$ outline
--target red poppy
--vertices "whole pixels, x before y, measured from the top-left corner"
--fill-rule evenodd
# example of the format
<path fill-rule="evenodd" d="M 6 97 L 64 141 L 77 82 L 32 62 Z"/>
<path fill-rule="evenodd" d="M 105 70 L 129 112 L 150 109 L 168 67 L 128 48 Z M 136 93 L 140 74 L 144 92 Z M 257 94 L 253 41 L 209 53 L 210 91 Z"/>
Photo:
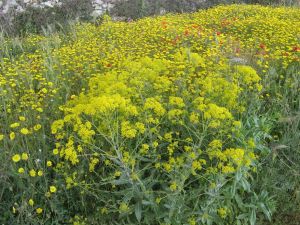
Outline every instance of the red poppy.
<path fill-rule="evenodd" d="M 174 45 L 176 45 L 179 39 L 179 36 L 177 34 L 176 38 L 175 38 L 170 42 Z"/>
<path fill-rule="evenodd" d="M 262 49 L 265 49 L 266 47 L 266 45 L 262 43 L 258 46 Z"/>
<path fill-rule="evenodd" d="M 282 55 L 285 56 L 289 56 L 289 53 L 287 52 L 283 52 Z"/>
<path fill-rule="evenodd" d="M 224 27 L 228 26 L 230 23 L 231 22 L 226 19 L 223 19 L 221 23 L 221 26 Z"/>
<path fill-rule="evenodd" d="M 184 33 L 185 36 L 188 36 L 190 34 L 188 29 L 186 29 Z"/>
<path fill-rule="evenodd" d="M 296 46 L 294 46 L 293 49 L 294 52 L 296 52 L 300 51 L 300 47 Z"/>

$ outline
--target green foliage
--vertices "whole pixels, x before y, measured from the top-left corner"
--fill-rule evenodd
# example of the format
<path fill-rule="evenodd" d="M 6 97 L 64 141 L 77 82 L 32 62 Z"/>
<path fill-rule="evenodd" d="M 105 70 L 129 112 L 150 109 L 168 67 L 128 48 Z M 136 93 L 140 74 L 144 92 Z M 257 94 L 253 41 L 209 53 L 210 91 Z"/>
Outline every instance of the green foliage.
<path fill-rule="evenodd" d="M 269 80 L 269 84 L 272 88 L 270 94 L 272 96 L 280 94 L 280 100 L 274 98 L 267 101 L 267 105 L 263 106 L 263 110 L 268 109 L 267 112 L 274 120 L 271 132 L 272 136 L 270 144 L 271 154 L 267 155 L 262 162 L 262 166 L 259 171 L 257 179 L 258 181 L 257 186 L 264 189 L 273 194 L 273 198 L 276 203 L 277 211 L 273 220 L 273 224 L 298 224 L 300 210 L 300 176 L 299 172 L 300 168 L 300 135 L 300 104 L 299 91 L 300 85 L 299 81 L 300 69 L 299 64 L 295 63 L 286 69 L 274 65 L 269 71 L 270 76 L 273 78 Z"/>

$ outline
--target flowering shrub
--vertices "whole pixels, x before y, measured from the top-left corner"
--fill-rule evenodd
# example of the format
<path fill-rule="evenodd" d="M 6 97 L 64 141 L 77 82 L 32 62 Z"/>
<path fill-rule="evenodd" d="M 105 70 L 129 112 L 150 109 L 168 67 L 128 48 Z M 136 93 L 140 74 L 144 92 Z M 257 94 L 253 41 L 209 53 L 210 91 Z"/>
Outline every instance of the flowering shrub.
<path fill-rule="evenodd" d="M 57 140 L 55 151 L 58 172 L 65 176 L 66 188 L 84 190 L 83 195 L 103 196 L 91 206 L 104 210 L 108 222 L 117 210 L 122 214 L 130 216 L 133 210 L 139 221 L 152 224 L 165 221 L 171 224 L 186 222 L 195 216 L 193 211 L 199 210 L 208 215 L 217 213 L 226 201 L 230 202 L 233 197 L 221 200 L 223 193 L 219 189 L 229 187 L 233 184 L 229 180 L 237 172 L 246 175 L 254 164 L 254 146 L 246 143 L 237 143 L 235 137 L 239 135 L 240 121 L 236 121 L 235 114 L 244 109 L 239 102 L 241 95 L 252 85 L 254 90 L 260 89 L 259 77 L 251 67 L 239 66 L 235 69 L 224 66 L 224 62 L 215 62 L 214 69 L 206 66 L 207 62 L 214 59 L 192 53 L 179 52 L 173 55 L 173 60 L 164 60 L 144 58 L 136 62 L 126 61 L 122 67 L 91 79 L 89 83 L 89 92 L 74 99 L 63 109 L 65 115 L 63 119 L 55 121 L 52 125 L 52 131 Z M 194 205 L 190 196 L 185 196 L 185 192 L 199 193 L 199 205 Z M 234 220 L 235 210 L 227 207 L 226 212 L 215 218 L 229 217 Z M 144 210 L 153 213 L 154 217 L 143 217 Z M 167 212 L 160 220 L 158 212 Z M 250 71 L 240 75 L 240 68 Z M 209 193 L 218 192 L 214 199 Z M 126 204 L 126 210 L 122 210 L 122 204 Z M 167 208 L 173 204 L 172 210 Z M 107 195 L 107 190 L 112 193 Z"/>
<path fill-rule="evenodd" d="M 31 35 L 22 40 L 14 39 L 1 41 L 0 72 L 0 97 L 1 101 L 0 152 L 4 170 L 0 169 L 0 204 L 1 223 L 16 224 L 117 224 L 255 224 L 257 212 L 263 212 L 269 219 L 271 214 L 269 196 L 262 190 L 255 190 L 251 185 L 262 155 L 266 149 L 265 143 L 270 134 L 270 123 L 260 107 L 280 100 L 280 94 L 286 89 L 295 92 L 299 91 L 298 78 L 270 72 L 279 67 L 282 71 L 289 71 L 299 65 L 299 9 L 233 5 L 218 7 L 192 14 L 170 15 L 153 18 L 147 18 L 134 22 L 112 22 L 107 16 L 100 26 L 86 23 L 78 24 L 68 33 L 54 33 L 47 36 Z"/>

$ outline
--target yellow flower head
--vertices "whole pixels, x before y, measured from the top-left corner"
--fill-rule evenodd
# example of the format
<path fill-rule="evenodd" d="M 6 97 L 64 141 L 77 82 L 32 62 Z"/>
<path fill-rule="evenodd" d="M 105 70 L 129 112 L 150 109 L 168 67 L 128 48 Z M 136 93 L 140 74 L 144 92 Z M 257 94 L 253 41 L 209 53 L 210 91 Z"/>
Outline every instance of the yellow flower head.
<path fill-rule="evenodd" d="M 21 121 L 25 121 L 27 119 L 23 116 L 20 116 L 19 119 Z"/>
<path fill-rule="evenodd" d="M 12 159 L 15 163 L 20 161 L 21 157 L 19 154 L 15 154 L 12 158 Z"/>
<path fill-rule="evenodd" d="M 176 191 L 177 190 L 177 186 L 176 182 L 172 182 L 170 186 L 170 188 L 172 191 Z"/>
<path fill-rule="evenodd" d="M 22 153 L 22 157 L 21 155 L 22 160 L 26 161 L 27 159 L 28 161 L 28 157 L 29 158 L 27 153 Z"/>
<path fill-rule="evenodd" d="M 33 207 L 34 203 L 33 199 L 29 199 L 28 203 L 31 207 L 32 205 Z"/>
<path fill-rule="evenodd" d="M 14 140 L 16 135 L 15 134 L 14 132 L 11 132 L 9 136 L 10 136 L 10 140 Z"/>
<path fill-rule="evenodd" d="M 36 131 L 40 130 L 41 129 L 41 125 L 40 124 L 36 124 L 38 125 L 35 125 L 33 129 Z"/>
<path fill-rule="evenodd" d="M 56 148 L 57 149 L 53 149 L 53 154 L 56 155 L 59 153 L 58 149 Z"/>
<path fill-rule="evenodd" d="M 10 128 L 15 128 L 21 125 L 18 123 L 14 123 L 10 125 Z"/>
<path fill-rule="evenodd" d="M 24 167 L 23 169 L 22 167 L 18 169 L 18 173 L 23 174 L 25 172 Z"/>
<path fill-rule="evenodd" d="M 218 211 L 219 216 L 222 218 L 226 218 L 227 214 L 227 209 L 225 208 L 219 208 Z"/>
<path fill-rule="evenodd" d="M 50 186 L 50 191 L 51 193 L 55 193 L 57 190 L 55 186 Z"/>
<path fill-rule="evenodd" d="M 26 128 L 22 128 L 20 131 L 21 133 L 25 135 L 29 134 L 29 130 Z"/>
<path fill-rule="evenodd" d="M 41 208 L 37 208 L 36 211 L 37 214 L 41 214 L 43 211 L 43 209 Z"/>
<path fill-rule="evenodd" d="M 51 161 L 47 161 L 47 166 L 50 167 L 52 166 L 52 162 Z"/>
<path fill-rule="evenodd" d="M 35 177 L 36 175 L 36 171 L 33 169 L 31 169 L 29 173 L 29 174 L 31 177 Z"/>
<path fill-rule="evenodd" d="M 42 176 L 43 175 L 43 171 L 39 170 L 38 172 L 38 176 Z"/>
<path fill-rule="evenodd" d="M 120 212 L 125 212 L 129 210 L 129 209 L 128 205 L 124 202 L 122 202 L 119 207 Z"/>

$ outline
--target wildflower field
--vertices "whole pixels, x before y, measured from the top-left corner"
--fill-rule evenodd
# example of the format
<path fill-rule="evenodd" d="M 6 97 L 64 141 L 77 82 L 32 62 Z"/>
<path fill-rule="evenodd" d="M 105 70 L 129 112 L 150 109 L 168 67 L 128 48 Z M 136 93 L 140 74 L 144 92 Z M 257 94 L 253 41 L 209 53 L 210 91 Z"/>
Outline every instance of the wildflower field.
<path fill-rule="evenodd" d="M 300 180 L 299 176 L 300 150 L 300 9 L 280 7 L 274 8 L 255 5 L 229 5 L 187 14 L 171 14 L 128 22 L 114 22 L 106 15 L 101 23 L 77 23 L 67 30 L 36 35 L 32 34 L 22 38 L 0 38 L 0 224 L 87 224 L 150 224 L 173 225 L 272 224 L 273 213 L 280 211 L 280 202 L 275 198 L 283 192 L 276 193 L 274 188 L 293 177 L 290 196 L 295 212 L 300 208 Z M 267 179 L 280 167 L 283 178 L 278 176 L 278 185 Z M 287 164 L 286 170 L 280 165 L 277 161 Z M 286 155 L 287 162 L 281 158 L 282 154 Z M 292 216 L 293 222 L 300 219 Z"/>

